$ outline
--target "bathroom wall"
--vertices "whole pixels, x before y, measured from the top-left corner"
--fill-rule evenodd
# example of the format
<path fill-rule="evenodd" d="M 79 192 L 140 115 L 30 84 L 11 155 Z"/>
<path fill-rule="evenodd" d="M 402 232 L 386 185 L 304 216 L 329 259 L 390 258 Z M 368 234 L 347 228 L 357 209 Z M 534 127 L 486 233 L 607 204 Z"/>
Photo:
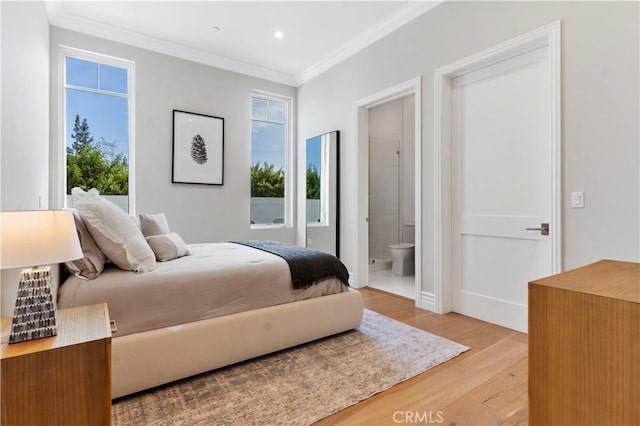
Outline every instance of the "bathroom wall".
<path fill-rule="evenodd" d="M 415 220 L 415 161 L 414 130 L 414 96 L 387 102 L 369 109 L 369 192 L 370 196 L 369 209 L 369 259 L 391 259 L 388 245 L 400 242 L 414 242 L 413 227 Z"/>

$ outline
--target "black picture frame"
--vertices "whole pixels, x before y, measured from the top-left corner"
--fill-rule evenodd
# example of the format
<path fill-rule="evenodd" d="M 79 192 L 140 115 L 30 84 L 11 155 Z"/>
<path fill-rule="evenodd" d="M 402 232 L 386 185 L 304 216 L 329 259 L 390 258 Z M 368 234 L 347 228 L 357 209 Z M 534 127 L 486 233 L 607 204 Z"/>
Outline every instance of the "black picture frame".
<path fill-rule="evenodd" d="M 172 183 L 180 183 L 210 185 L 223 185 L 224 169 L 224 119 L 225 118 L 173 109 L 173 142 L 172 165 Z"/>

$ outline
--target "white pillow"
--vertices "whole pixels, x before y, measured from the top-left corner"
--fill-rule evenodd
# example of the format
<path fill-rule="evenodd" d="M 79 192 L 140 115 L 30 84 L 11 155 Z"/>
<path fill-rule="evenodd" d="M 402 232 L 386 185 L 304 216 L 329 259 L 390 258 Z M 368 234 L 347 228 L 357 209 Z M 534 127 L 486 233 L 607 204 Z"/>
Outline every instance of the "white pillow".
<path fill-rule="evenodd" d="M 169 226 L 166 217 L 163 213 L 152 214 L 148 214 L 140 213 L 139 218 L 140 226 L 144 237 L 148 237 L 156 235 L 169 234 L 170 232 Z"/>
<path fill-rule="evenodd" d="M 78 236 L 83 253 L 83 258 L 76 260 L 66 262 L 66 265 L 70 272 L 81 279 L 90 280 L 94 279 L 102 273 L 106 260 L 104 255 L 100 250 L 93 238 L 87 229 L 78 210 L 74 208 L 73 215 Z"/>
<path fill-rule="evenodd" d="M 80 213 L 87 228 L 98 246 L 105 256 L 121 269 L 145 272 L 153 270 L 156 264 L 155 255 L 145 240 L 141 231 L 126 213 L 115 204 L 101 197 L 96 189 L 92 189 L 86 192 L 79 188 L 73 188 L 74 206 Z"/>
<path fill-rule="evenodd" d="M 157 260 L 162 262 L 172 260 L 189 254 L 186 244 L 182 238 L 176 232 L 160 235 L 156 235 L 148 237 L 146 239 L 156 256 Z"/>

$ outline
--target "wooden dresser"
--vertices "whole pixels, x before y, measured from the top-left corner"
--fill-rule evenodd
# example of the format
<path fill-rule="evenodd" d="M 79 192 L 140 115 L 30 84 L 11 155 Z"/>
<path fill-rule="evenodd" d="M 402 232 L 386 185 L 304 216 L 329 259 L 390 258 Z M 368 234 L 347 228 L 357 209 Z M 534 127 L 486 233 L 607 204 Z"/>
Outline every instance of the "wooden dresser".
<path fill-rule="evenodd" d="M 529 425 L 640 425 L 640 264 L 603 260 L 590 265 L 529 283 Z"/>
<path fill-rule="evenodd" d="M 111 420 L 111 332 L 109 315 L 106 303 L 61 310 L 57 311 L 58 329 L 57 336 L 8 345 L 11 322 L 11 318 L 2 318 L 1 369 L 1 425 L 109 425 Z"/>

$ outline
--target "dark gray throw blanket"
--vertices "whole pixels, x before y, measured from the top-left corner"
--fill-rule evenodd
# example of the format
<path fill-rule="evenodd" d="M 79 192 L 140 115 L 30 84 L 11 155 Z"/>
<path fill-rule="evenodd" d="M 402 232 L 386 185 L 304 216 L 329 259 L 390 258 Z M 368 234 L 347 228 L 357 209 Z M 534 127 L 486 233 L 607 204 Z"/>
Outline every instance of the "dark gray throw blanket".
<path fill-rule="evenodd" d="M 264 240 L 253 240 L 249 241 L 230 241 L 230 242 L 247 246 L 261 250 L 281 257 L 288 263 L 291 273 L 294 289 L 299 289 L 308 288 L 320 280 L 335 277 L 348 286 L 348 270 L 338 258 L 332 255 L 315 250 L 279 242 Z"/>

